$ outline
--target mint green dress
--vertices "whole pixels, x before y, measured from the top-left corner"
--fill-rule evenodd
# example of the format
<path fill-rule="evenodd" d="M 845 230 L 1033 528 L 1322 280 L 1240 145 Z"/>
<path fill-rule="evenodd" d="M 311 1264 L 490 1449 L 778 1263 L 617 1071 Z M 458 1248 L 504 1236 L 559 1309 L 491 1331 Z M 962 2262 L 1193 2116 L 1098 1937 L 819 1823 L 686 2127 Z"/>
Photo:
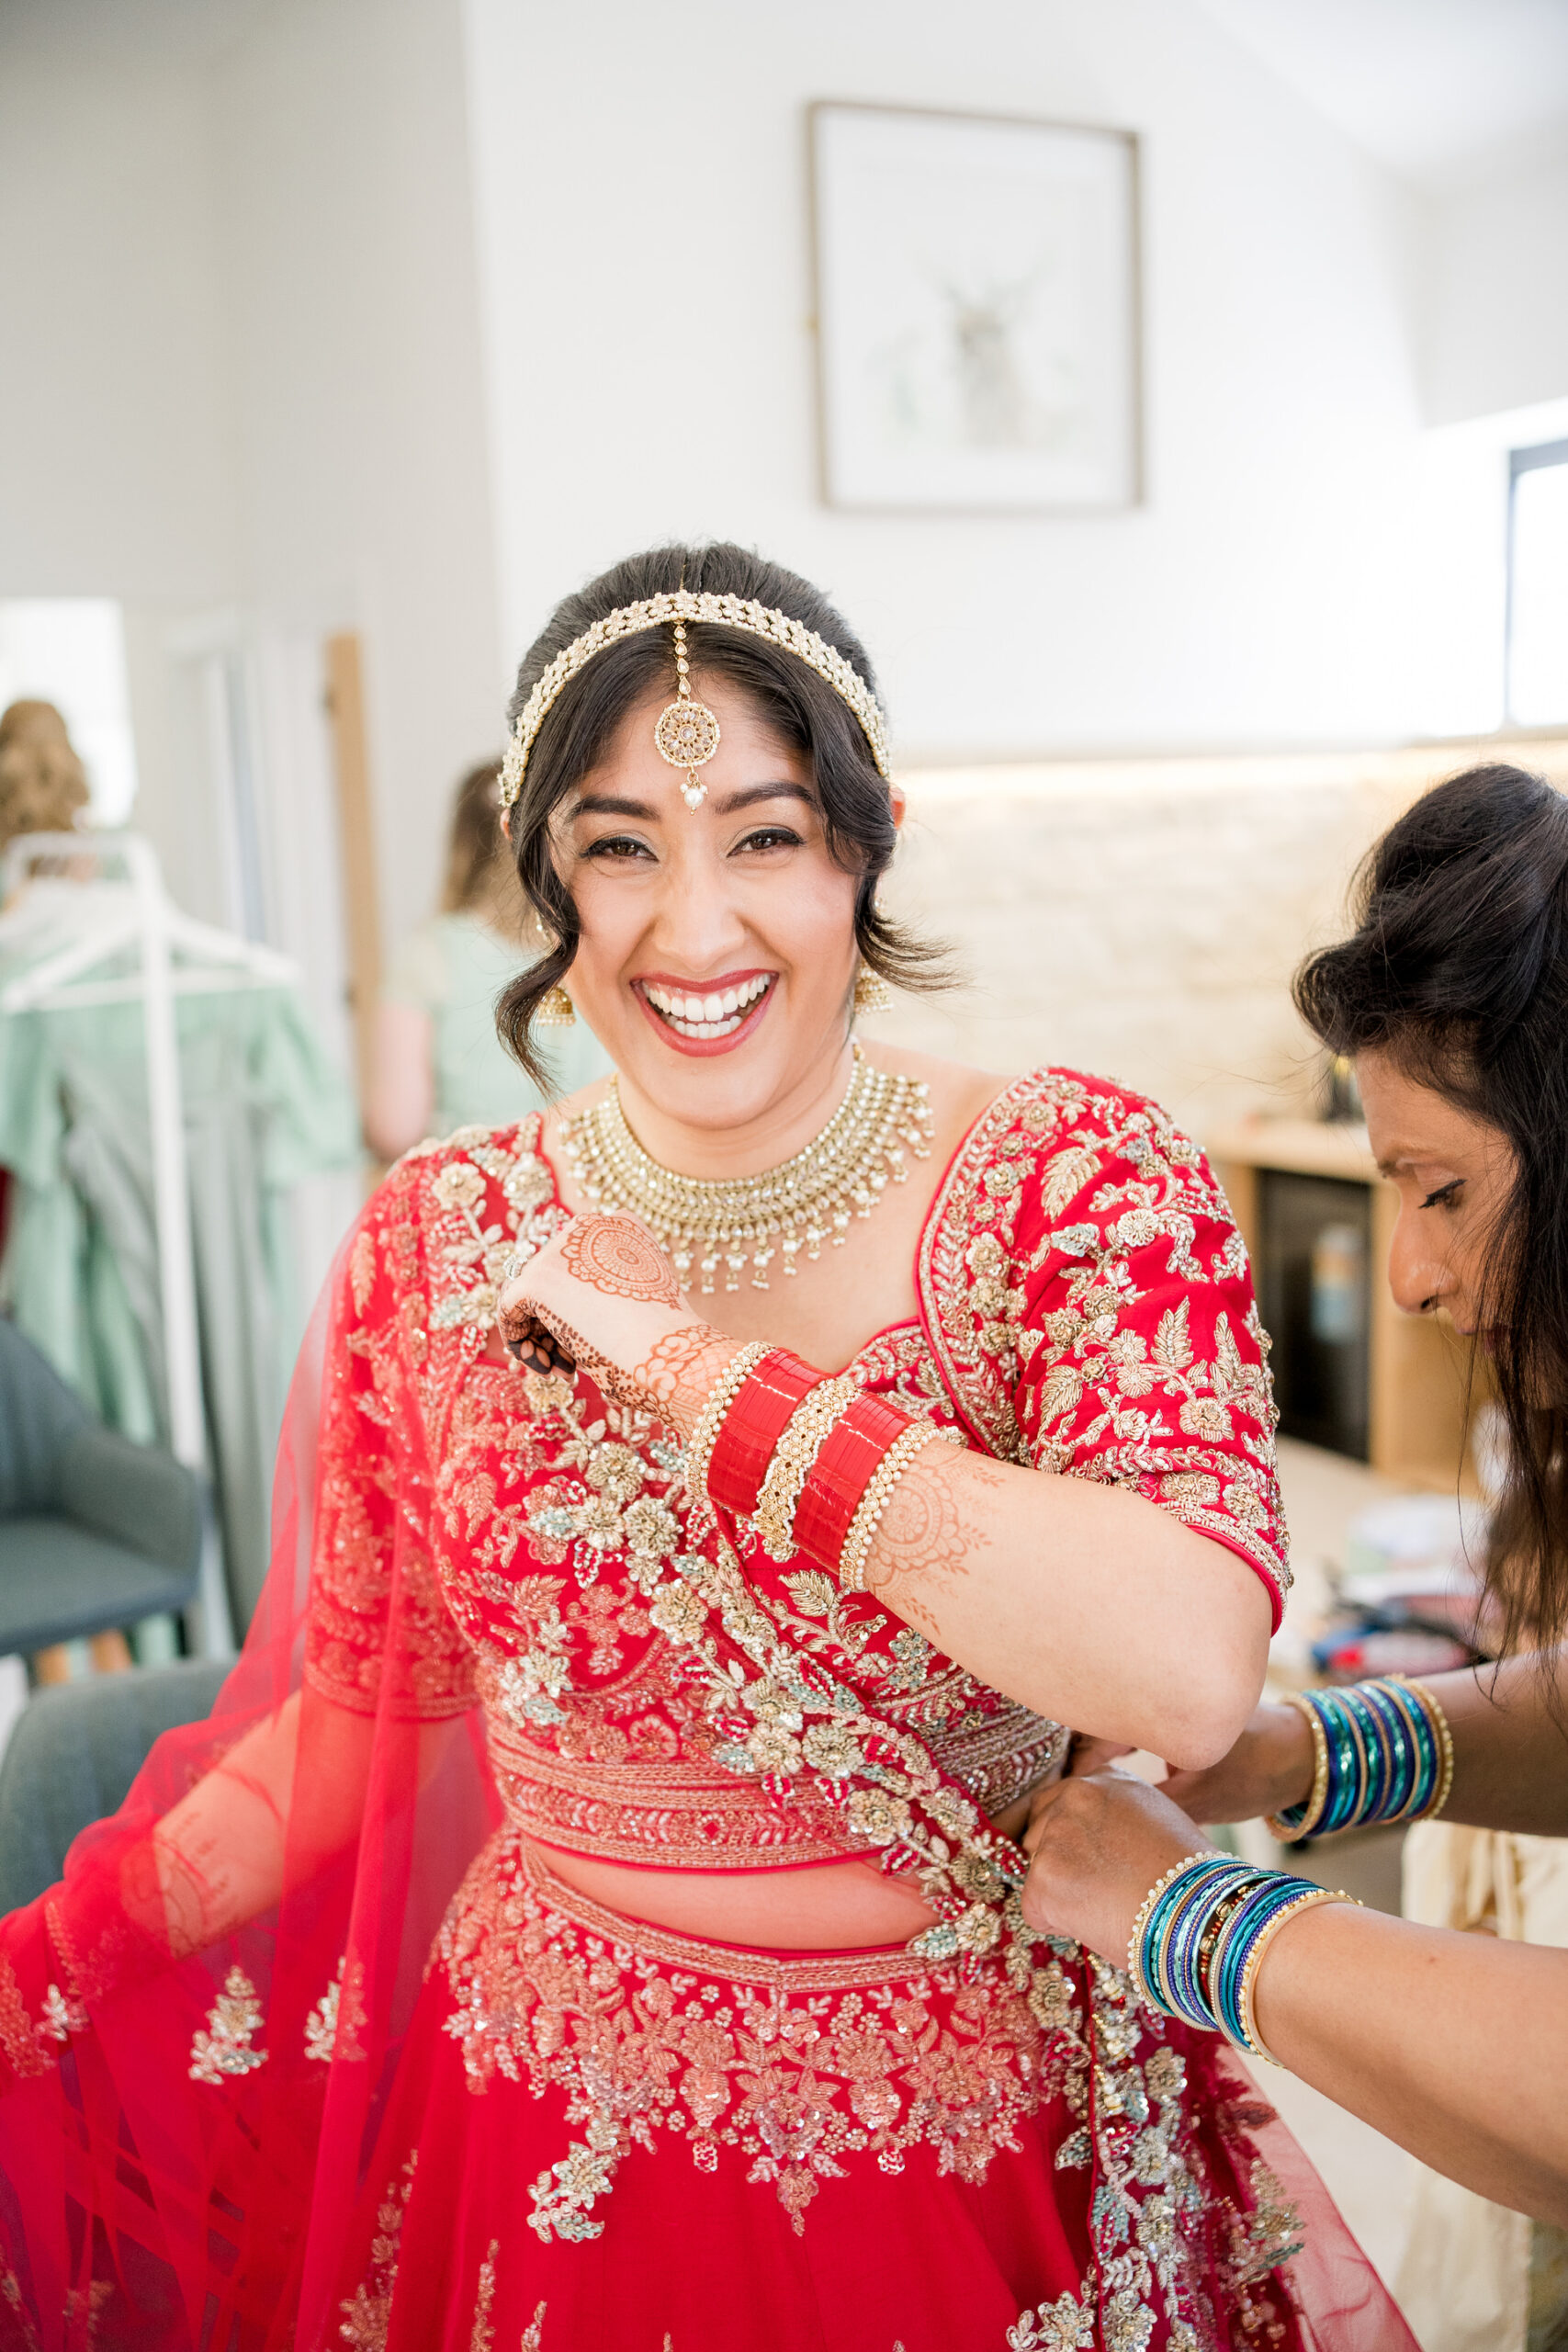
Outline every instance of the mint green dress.
<path fill-rule="evenodd" d="M 346 1079 L 325 1054 L 297 990 L 286 986 L 184 994 L 175 1000 L 209 1460 L 235 1623 L 243 1631 L 269 1566 L 269 1491 L 284 1394 L 304 1317 L 290 1248 L 287 1198 L 301 1178 L 357 1163 L 361 1153 L 355 1104 Z M 32 1010 L 0 1019 L 0 1160 L 14 1182 L 0 1279 L 0 1306 L 104 1422 L 137 1441 L 167 1442 L 164 1336 L 155 1227 L 142 1006 L 137 1001 Z"/>
<path fill-rule="evenodd" d="M 459 1126 L 505 1125 L 610 1072 L 611 1063 L 595 1037 L 580 1018 L 572 1026 L 539 1032 L 556 1083 L 550 1097 L 544 1096 L 506 1052 L 495 1033 L 494 1012 L 497 997 L 527 960 L 521 951 L 468 912 L 438 915 L 416 931 L 395 963 L 384 991 L 389 1001 L 414 1005 L 432 1020 L 434 1091 L 432 1134 L 445 1137 Z"/>

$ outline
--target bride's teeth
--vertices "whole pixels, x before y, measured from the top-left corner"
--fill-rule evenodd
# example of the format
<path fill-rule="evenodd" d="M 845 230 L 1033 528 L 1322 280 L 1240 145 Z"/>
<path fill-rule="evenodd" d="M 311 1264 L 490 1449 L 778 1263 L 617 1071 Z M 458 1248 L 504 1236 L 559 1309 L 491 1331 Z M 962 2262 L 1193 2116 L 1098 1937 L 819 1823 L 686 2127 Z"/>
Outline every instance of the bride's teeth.
<path fill-rule="evenodd" d="M 728 1017 L 738 1012 L 740 1002 L 740 993 L 733 989 L 724 992 L 721 1002 L 721 1017 Z"/>
<path fill-rule="evenodd" d="M 702 1016 L 705 1023 L 712 1024 L 723 1019 L 726 1009 L 722 995 L 707 995 L 702 1000 L 703 1008 Z"/>

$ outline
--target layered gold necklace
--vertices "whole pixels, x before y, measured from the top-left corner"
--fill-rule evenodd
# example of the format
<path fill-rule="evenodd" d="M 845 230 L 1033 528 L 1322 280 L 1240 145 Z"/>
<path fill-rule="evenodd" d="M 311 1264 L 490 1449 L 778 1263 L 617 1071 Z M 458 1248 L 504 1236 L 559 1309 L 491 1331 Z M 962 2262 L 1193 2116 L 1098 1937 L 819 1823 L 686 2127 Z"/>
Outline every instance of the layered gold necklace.
<path fill-rule="evenodd" d="M 603 1213 L 631 1213 L 644 1220 L 671 1257 L 682 1290 L 692 1288 L 694 1269 L 701 1295 L 712 1295 L 721 1271 L 725 1291 L 738 1291 L 748 1262 L 754 1288 L 766 1289 L 768 1269 L 777 1255 L 786 1274 L 795 1274 L 800 1250 L 815 1261 L 825 1243 L 842 1246 L 852 1217 L 869 1217 L 888 1182 L 906 1181 L 908 1155 L 929 1157 L 933 1122 L 926 1083 L 869 1066 L 856 1046 L 850 1085 L 840 1106 L 813 1141 L 784 1163 L 753 1175 L 718 1180 L 692 1179 L 661 1166 L 642 1148 L 626 1120 L 614 1079 L 604 1099 L 563 1126 L 562 1146 L 585 1204 Z"/>

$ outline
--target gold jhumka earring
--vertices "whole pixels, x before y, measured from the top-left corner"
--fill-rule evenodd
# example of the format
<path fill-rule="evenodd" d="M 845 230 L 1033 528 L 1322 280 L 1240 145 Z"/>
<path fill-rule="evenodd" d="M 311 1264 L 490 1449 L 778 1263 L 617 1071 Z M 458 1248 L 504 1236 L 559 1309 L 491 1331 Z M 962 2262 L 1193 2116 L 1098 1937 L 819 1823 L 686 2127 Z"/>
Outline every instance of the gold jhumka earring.
<path fill-rule="evenodd" d="M 853 990 L 853 1010 L 856 1015 L 871 1015 L 888 1012 L 893 1009 L 895 1000 L 891 989 L 886 980 L 863 962 L 858 969 Z"/>
<path fill-rule="evenodd" d="M 547 989 L 538 1001 L 532 1017 L 534 1024 L 543 1026 L 570 1026 L 575 1023 L 576 1016 L 574 1003 L 565 987 L 558 982 Z"/>
<path fill-rule="evenodd" d="M 706 796 L 706 787 L 695 771 L 708 763 L 719 746 L 720 729 L 714 712 L 691 695 L 684 620 L 677 616 L 673 623 L 675 662 L 678 683 L 677 699 L 666 706 L 656 722 L 653 741 L 661 757 L 671 766 L 684 771 L 686 779 L 680 788 L 688 809 L 694 814 Z"/>

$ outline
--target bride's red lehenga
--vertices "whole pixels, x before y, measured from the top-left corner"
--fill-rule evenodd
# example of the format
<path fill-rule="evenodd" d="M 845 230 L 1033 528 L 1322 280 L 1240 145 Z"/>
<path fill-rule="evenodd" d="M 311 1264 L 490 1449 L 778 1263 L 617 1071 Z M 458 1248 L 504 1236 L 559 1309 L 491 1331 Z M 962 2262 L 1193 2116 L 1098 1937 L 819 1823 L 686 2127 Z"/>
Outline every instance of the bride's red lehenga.
<path fill-rule="evenodd" d="M 776 1568 L 746 1529 L 687 1508 L 679 1443 L 577 1383 L 521 1374 L 492 1352 L 495 1283 L 513 1239 L 548 1237 L 565 1213 L 534 1121 L 421 1148 L 392 1171 L 347 1247 L 296 1384 L 278 1487 L 276 1559 L 263 1611 L 211 1720 L 162 1740 L 121 1814 L 77 1841 L 62 1885 L 0 1928 L 0 2340 L 19 2345 L 505 2352 L 1213 2352 L 1216 2346 L 1381 2352 L 1413 2342 L 1302 2157 L 1224 2046 L 1141 2008 L 1121 1973 L 1024 1928 L 1014 1894 L 1018 1854 L 985 1821 L 1057 1764 L 1068 1734 L 987 1690 L 865 1596 L 848 1597 L 805 1559 Z M 1133 1487 L 1249 1561 L 1280 1602 L 1285 1572 L 1262 1349 L 1243 1250 L 1202 1157 L 1148 1103 L 1098 1080 L 1045 1071 L 1011 1083 L 967 1136 L 938 1187 L 918 1253 L 919 1322 L 884 1331 L 855 1358 L 854 1377 L 998 1457 Z M 729 1875 L 853 1859 L 924 1872 L 938 1923 L 913 1946 L 822 1953 L 750 1950 L 721 1940 Z M 282 1899 L 213 1945 L 171 1951 L 151 1830 L 226 1755 L 251 1836 L 281 1843 Z M 698 1941 L 601 1909 L 552 1874 L 551 1852 L 714 1876 L 714 1939 Z M 185 1895 L 219 1901 L 223 1840 L 183 1838 Z"/>

